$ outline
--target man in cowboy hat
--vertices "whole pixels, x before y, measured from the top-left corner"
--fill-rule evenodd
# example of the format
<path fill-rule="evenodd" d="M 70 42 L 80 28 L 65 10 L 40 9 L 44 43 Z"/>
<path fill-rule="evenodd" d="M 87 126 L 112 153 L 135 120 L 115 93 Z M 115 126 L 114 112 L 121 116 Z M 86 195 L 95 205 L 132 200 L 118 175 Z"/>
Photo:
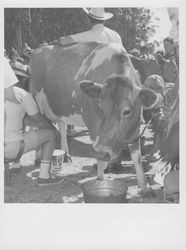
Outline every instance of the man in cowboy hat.
<path fill-rule="evenodd" d="M 92 28 L 90 30 L 80 33 L 63 37 L 61 37 L 57 40 L 56 40 L 49 44 L 52 44 L 57 43 L 63 46 L 64 46 L 76 43 L 82 43 L 91 42 L 104 43 L 108 44 L 109 43 L 116 43 L 121 45 L 122 47 L 122 41 L 120 36 L 117 32 L 110 29 L 104 26 L 104 22 L 109 19 L 113 17 L 113 13 L 105 12 L 104 8 L 94 8 L 86 9 L 88 8 L 83 8 L 84 12 L 85 11 L 89 18 L 90 23 Z"/>

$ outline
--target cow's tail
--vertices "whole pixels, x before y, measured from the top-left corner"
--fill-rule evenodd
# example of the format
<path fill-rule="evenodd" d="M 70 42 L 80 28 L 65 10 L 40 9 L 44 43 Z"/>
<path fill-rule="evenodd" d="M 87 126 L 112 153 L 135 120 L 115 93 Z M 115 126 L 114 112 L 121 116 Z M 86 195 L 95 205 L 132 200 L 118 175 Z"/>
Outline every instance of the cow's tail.
<path fill-rule="evenodd" d="M 38 56 L 37 56 L 33 53 L 30 58 L 29 65 L 29 71 L 30 75 L 29 84 L 29 91 L 33 96 L 36 101 L 39 110 L 41 114 L 44 114 L 43 103 L 42 88 L 42 84 L 44 84 L 44 78 L 42 81 L 41 76 L 46 71 L 41 70 L 40 67 L 44 68 L 43 67 L 43 62 L 41 65 L 40 61 L 37 60 Z M 38 66 L 39 64 L 39 69 L 37 68 Z"/>

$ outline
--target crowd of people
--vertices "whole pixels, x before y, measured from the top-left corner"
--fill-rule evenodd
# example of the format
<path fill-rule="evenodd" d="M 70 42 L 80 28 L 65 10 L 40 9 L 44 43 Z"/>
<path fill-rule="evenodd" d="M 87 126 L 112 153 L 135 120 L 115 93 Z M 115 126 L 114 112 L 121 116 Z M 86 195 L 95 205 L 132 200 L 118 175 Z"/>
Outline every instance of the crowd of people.
<path fill-rule="evenodd" d="M 144 45 L 145 46 L 141 46 L 139 49 L 135 48 L 130 51 L 129 50 L 129 54 L 130 54 L 136 57 L 146 59 L 154 59 L 154 57 L 149 51 L 149 50 L 148 46 Z"/>
<path fill-rule="evenodd" d="M 163 41 L 163 49 L 159 49 L 153 53 L 149 53 L 150 49 L 148 46 L 148 45 L 141 46 L 139 49 L 135 48 L 130 51 L 129 50 L 129 55 L 130 54 L 136 57 L 149 60 L 155 60 L 158 54 L 160 54 L 165 59 L 170 59 L 175 60 L 176 63 L 179 69 L 179 53 L 177 47 L 174 42 L 174 40 L 170 37 L 166 37 Z"/>
<path fill-rule="evenodd" d="M 4 78 L 4 89 L 5 127 L 4 154 L 5 160 L 19 161 L 22 154 L 36 149 L 40 146 L 41 150 L 41 154 L 40 171 L 38 181 L 38 185 L 45 186 L 62 183 L 63 177 L 57 176 L 55 178 L 51 177 L 50 170 L 52 155 L 56 145 L 57 133 L 53 123 L 40 113 L 34 98 L 28 91 L 28 81 L 29 77 L 28 64 L 30 55 L 33 51 L 25 42 L 20 56 L 16 49 L 12 47 L 9 54 L 10 55 L 4 54 L 4 69 L 5 73 Z M 64 46 L 73 44 L 74 43 L 89 42 L 108 43 L 116 43 L 122 46 L 122 41 L 120 36 L 117 32 L 107 28 L 104 24 L 105 20 L 112 18 L 113 14 L 104 12 L 104 8 L 93 8 L 89 9 L 84 9 L 88 16 L 91 25 L 91 29 L 81 33 L 59 38 L 59 39 L 51 42 L 50 44 L 56 44 Z M 174 59 L 179 67 L 179 57 L 173 39 L 168 37 L 164 39 L 164 51 L 158 51 L 156 54 L 160 53 L 165 59 Z M 155 81 L 155 86 L 160 88 L 156 91 L 164 92 L 164 82 L 162 78 L 156 76 L 152 76 L 145 81 L 146 87 L 153 88 Z M 150 55 L 147 46 L 143 46 L 140 50 L 134 49 L 129 53 L 140 58 L 151 59 L 157 55 Z M 37 130 L 25 132 L 22 128 L 25 114 L 27 114 L 36 125 Z M 162 136 L 156 140 L 161 140 L 164 135 Z M 164 128 L 161 133 L 165 133 Z M 45 45 L 48 43 L 44 42 L 42 43 Z"/>

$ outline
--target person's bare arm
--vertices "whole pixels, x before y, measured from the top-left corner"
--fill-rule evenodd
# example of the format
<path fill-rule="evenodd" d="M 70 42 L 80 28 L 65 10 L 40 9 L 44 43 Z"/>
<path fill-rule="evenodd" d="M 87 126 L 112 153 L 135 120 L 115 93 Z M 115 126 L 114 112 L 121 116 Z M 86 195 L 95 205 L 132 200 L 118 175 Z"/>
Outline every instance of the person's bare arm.
<path fill-rule="evenodd" d="M 43 129 L 55 129 L 55 127 L 54 127 L 52 122 L 44 116 L 38 112 L 39 113 L 34 114 L 36 115 L 31 115 L 30 117 L 34 123 L 35 123 L 38 128 Z"/>
<path fill-rule="evenodd" d="M 71 36 L 67 36 L 65 37 L 61 37 L 58 39 L 51 42 L 50 41 L 50 45 L 57 44 L 63 46 L 65 46 L 70 45 L 75 43 L 75 42 Z"/>
<path fill-rule="evenodd" d="M 61 37 L 58 39 L 58 43 L 63 46 L 74 44 L 75 42 L 71 36 L 67 36 L 65 37 Z"/>

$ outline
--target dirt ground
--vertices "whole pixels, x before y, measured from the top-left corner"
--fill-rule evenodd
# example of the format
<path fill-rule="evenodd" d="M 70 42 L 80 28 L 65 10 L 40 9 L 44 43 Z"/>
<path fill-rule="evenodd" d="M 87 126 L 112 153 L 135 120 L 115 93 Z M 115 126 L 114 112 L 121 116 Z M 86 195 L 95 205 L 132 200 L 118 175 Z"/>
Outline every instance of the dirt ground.
<path fill-rule="evenodd" d="M 76 133 L 68 138 L 69 146 L 72 159 L 72 164 L 66 163 L 63 164 L 62 174 L 64 175 L 64 180 L 61 184 L 47 187 L 39 187 L 37 184 L 37 178 L 39 173 L 39 169 L 35 167 L 35 151 L 30 152 L 22 156 L 21 160 L 21 164 L 23 167 L 20 173 L 15 176 L 12 176 L 10 186 L 4 185 L 4 202 L 7 203 L 84 203 L 84 199 L 81 187 L 82 183 L 92 179 L 96 179 L 96 162 L 90 141 L 88 133 L 84 128 L 79 128 L 75 128 Z M 122 168 L 119 172 L 111 173 L 111 179 L 118 179 L 123 182 L 128 186 L 127 197 L 127 203 L 164 203 L 163 190 L 160 186 L 153 181 L 153 175 L 149 174 L 151 169 L 146 158 L 152 145 L 152 134 L 148 128 L 145 133 L 145 139 L 142 144 L 143 165 L 145 173 L 154 191 L 154 197 L 143 198 L 138 194 L 139 188 L 138 190 L 137 180 L 134 167 L 129 155 L 127 152 L 123 155 L 122 164 Z M 106 174 L 106 175 L 108 179 L 108 174 Z"/>

